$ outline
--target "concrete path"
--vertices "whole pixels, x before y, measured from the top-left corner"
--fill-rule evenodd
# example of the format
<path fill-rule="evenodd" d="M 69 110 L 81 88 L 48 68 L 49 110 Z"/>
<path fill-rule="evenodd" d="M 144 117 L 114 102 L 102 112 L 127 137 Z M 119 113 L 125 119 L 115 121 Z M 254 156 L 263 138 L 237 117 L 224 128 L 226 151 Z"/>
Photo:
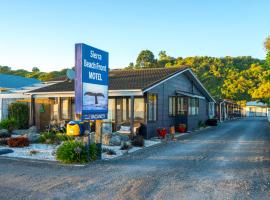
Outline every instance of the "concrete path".
<path fill-rule="evenodd" d="M 85 167 L 78 167 L 62 166 L 46 163 L 21 162 L 0 158 L 0 199 L 103 199 L 201 199 L 270 199 L 270 125 L 266 119 L 252 118 L 237 121 L 225 122 L 218 127 L 210 130 L 206 130 L 178 141 L 160 145 L 116 160 L 99 162 Z"/>

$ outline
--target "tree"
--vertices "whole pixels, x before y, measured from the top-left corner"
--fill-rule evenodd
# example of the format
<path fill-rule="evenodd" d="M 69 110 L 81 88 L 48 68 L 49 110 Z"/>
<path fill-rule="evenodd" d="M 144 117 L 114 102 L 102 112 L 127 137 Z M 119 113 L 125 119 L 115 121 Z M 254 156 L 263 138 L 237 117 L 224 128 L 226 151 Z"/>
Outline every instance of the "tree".
<path fill-rule="evenodd" d="M 129 69 L 133 69 L 135 67 L 133 62 L 129 63 L 129 64 L 127 68 Z"/>
<path fill-rule="evenodd" d="M 268 53 L 269 50 L 270 52 L 270 36 L 268 36 L 265 41 L 264 43 L 264 47 Z"/>
<path fill-rule="evenodd" d="M 32 70 L 32 72 L 36 72 L 34 73 L 40 72 L 40 69 L 37 67 L 33 67 Z"/>
<path fill-rule="evenodd" d="M 144 50 L 140 52 L 136 60 L 136 67 L 141 68 L 151 68 L 155 67 L 156 61 L 153 53 L 149 50 Z"/>

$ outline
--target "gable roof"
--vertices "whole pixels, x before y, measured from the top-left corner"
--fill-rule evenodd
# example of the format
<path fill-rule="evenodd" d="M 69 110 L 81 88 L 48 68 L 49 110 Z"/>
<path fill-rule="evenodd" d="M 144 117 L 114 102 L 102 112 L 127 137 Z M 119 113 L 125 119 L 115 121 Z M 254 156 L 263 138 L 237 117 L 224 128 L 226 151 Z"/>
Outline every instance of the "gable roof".
<path fill-rule="evenodd" d="M 179 68 L 154 68 L 150 69 L 128 70 L 113 70 L 109 72 L 109 90 L 122 90 L 139 89 L 143 90 L 169 77 L 173 75 L 186 69 L 188 69 L 186 67 L 182 68 L 177 67 Z M 63 92 L 74 91 L 75 89 L 74 85 L 74 81 L 64 81 L 59 83 L 35 90 L 31 91 L 31 93 L 56 92 Z"/>
<path fill-rule="evenodd" d="M 20 76 L 5 74 L 0 74 L 0 88 L 5 88 L 10 89 L 19 88 L 32 85 L 38 83 L 40 83 L 40 81 L 36 79 L 32 78 L 27 78 Z"/>
<path fill-rule="evenodd" d="M 170 68 L 151 68 L 147 69 L 129 70 L 113 70 L 109 72 L 109 90 L 140 90 L 144 92 L 173 77 L 179 74 L 184 72 L 188 72 L 198 84 L 197 84 L 208 98 L 215 102 L 215 101 L 189 68 L 187 67 L 174 67 Z M 48 93 L 69 92 L 74 92 L 75 88 L 74 81 L 65 81 L 32 91 L 28 93 Z"/>

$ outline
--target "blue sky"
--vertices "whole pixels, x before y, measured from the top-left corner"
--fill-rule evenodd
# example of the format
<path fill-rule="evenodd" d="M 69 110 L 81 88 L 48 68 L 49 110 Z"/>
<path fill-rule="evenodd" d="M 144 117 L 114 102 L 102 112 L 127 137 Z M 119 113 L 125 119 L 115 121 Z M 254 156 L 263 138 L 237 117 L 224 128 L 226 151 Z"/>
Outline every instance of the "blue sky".
<path fill-rule="evenodd" d="M 110 52 L 110 68 L 122 68 L 135 61 L 139 52 L 144 49 L 150 49 L 157 57 L 159 50 L 165 50 L 170 55 L 176 57 L 180 56 L 185 57 L 199 55 L 215 56 L 219 57 L 248 55 L 259 58 L 265 58 L 265 52 L 262 45 L 264 40 L 270 33 L 270 0 L 264 0 L 134 0 L 73 0 L 0 0 L 0 65 L 8 65 L 15 69 L 22 68 L 30 70 L 35 66 L 46 72 L 74 66 L 74 44 L 82 42 Z"/>

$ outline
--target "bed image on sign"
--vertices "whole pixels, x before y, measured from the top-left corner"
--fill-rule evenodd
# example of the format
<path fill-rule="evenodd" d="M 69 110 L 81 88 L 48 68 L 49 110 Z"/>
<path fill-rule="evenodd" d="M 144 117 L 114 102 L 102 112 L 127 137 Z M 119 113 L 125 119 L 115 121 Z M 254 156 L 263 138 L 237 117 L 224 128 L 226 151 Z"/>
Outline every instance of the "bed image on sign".
<path fill-rule="evenodd" d="M 95 98 L 95 104 L 98 104 L 98 97 L 102 97 L 105 98 L 104 94 L 102 93 L 87 92 L 86 93 L 85 91 L 84 96 L 94 96 Z"/>

